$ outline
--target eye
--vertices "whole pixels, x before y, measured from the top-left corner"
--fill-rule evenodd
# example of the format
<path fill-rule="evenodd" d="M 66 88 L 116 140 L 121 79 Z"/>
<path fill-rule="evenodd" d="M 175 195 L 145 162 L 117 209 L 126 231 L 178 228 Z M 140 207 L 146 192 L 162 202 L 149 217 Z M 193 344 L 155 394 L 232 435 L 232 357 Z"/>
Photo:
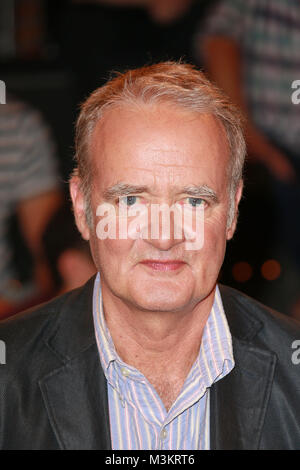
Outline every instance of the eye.
<path fill-rule="evenodd" d="M 119 198 L 119 204 L 126 205 L 126 206 L 130 206 L 134 205 L 137 201 L 137 196 L 124 196 Z"/>
<path fill-rule="evenodd" d="M 193 207 L 197 207 L 203 205 L 201 204 L 205 204 L 205 202 L 202 198 L 198 198 L 191 197 L 187 198 L 188 204 L 189 204 Z"/>

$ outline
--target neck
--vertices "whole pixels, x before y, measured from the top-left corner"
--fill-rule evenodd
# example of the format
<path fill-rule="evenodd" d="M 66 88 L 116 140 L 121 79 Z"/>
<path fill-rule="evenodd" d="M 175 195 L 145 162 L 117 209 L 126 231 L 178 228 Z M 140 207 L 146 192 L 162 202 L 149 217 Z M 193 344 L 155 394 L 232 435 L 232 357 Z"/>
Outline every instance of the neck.
<path fill-rule="evenodd" d="M 162 382 L 162 377 L 170 384 L 174 382 L 180 390 L 189 371 L 199 352 L 204 328 L 212 307 L 214 299 L 215 289 L 203 300 L 192 307 L 180 311 L 166 312 L 156 312 L 142 311 L 133 306 L 128 305 L 113 295 L 104 287 L 102 293 L 106 322 L 114 343 L 116 350 L 123 361 L 139 370 L 154 386 L 160 395 L 157 384 Z M 174 391 L 175 398 L 179 390 Z M 171 404 L 167 403 L 166 408 Z"/>

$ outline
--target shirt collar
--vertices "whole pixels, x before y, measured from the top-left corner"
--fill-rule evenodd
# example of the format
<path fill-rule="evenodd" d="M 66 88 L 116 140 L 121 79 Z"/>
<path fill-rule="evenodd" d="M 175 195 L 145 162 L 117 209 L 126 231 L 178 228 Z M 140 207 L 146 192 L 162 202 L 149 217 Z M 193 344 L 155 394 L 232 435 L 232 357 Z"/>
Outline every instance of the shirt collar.
<path fill-rule="evenodd" d="M 95 332 L 97 344 L 101 362 L 105 373 L 106 373 L 108 369 L 111 362 L 117 360 L 118 356 L 111 336 L 106 324 L 103 309 L 103 304 L 101 288 L 100 273 L 98 273 L 95 279 L 94 285 L 93 298 L 93 313 Z"/>
<path fill-rule="evenodd" d="M 197 364 L 200 370 L 203 379 L 206 386 L 209 387 L 229 373 L 233 368 L 235 364 L 234 361 L 232 345 L 232 339 L 228 324 L 224 310 L 220 293 L 218 286 L 216 288 L 214 302 L 209 316 L 204 329 L 199 354 L 197 360 Z"/>
<path fill-rule="evenodd" d="M 191 370 L 192 375 L 198 370 L 206 388 L 209 387 L 215 382 L 219 380 L 231 371 L 234 366 L 234 362 L 232 346 L 232 339 L 224 310 L 220 293 L 218 285 L 215 292 L 214 303 L 204 329 L 199 354 Z M 121 367 L 125 366 L 134 372 L 138 372 L 126 364 L 120 359 L 117 353 L 111 336 L 105 321 L 102 298 L 100 274 L 98 273 L 95 279 L 93 297 L 93 309 L 94 325 L 97 344 L 101 362 L 105 374 L 108 379 L 108 371 L 110 366 L 113 362 L 117 362 Z"/>

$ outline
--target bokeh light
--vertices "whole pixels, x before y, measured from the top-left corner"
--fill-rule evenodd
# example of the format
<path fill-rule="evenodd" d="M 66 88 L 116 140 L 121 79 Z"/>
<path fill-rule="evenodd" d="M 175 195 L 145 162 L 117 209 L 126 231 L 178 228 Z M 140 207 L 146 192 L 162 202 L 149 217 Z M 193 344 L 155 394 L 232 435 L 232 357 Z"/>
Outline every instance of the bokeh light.
<path fill-rule="evenodd" d="M 272 281 L 278 279 L 281 273 L 281 266 L 279 262 L 273 259 L 271 259 L 264 262 L 261 268 L 261 273 L 263 277 L 267 280 Z"/>
<path fill-rule="evenodd" d="M 244 261 L 242 261 L 234 264 L 232 270 L 232 274 L 235 281 L 242 283 L 250 280 L 253 274 L 253 269 L 249 263 Z"/>

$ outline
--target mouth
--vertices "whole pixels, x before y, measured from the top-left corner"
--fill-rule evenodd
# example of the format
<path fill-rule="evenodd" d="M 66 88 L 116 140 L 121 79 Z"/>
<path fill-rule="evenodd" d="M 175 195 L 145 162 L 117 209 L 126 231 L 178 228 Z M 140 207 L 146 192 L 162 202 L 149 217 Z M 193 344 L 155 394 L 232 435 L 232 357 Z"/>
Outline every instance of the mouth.
<path fill-rule="evenodd" d="M 161 271 L 165 272 L 170 271 L 175 271 L 183 267 L 186 263 L 182 261 L 178 260 L 156 260 L 150 259 L 152 260 L 144 260 L 139 263 L 155 271 Z"/>

